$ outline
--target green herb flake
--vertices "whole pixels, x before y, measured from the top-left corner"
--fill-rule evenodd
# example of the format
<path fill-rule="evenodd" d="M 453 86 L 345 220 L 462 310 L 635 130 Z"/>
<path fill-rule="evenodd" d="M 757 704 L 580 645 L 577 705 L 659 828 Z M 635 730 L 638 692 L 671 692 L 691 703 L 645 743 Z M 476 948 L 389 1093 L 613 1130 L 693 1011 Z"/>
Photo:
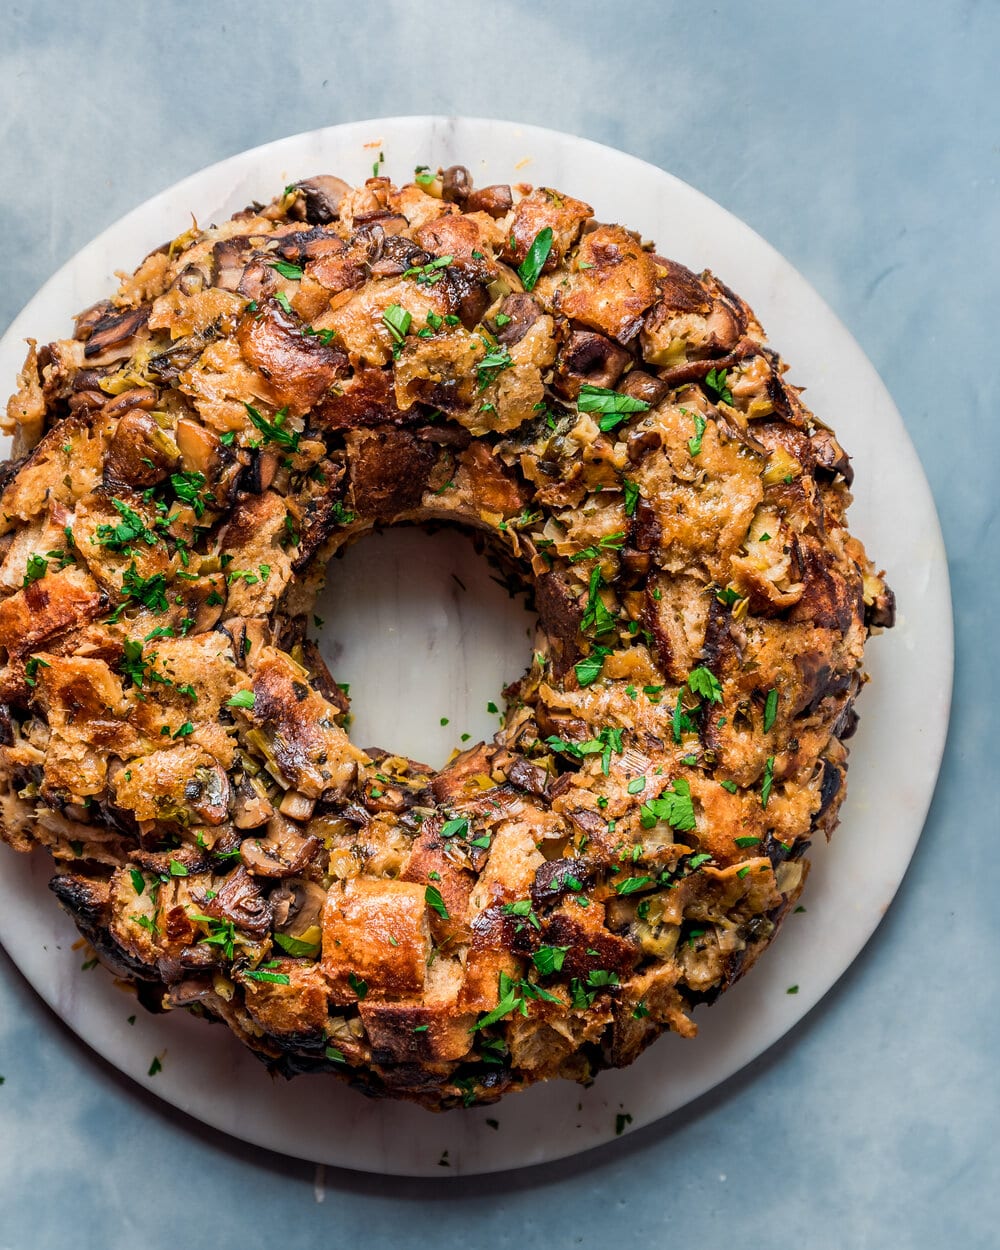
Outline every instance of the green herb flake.
<path fill-rule="evenodd" d="M 363 979 L 357 976 L 353 971 L 348 974 L 348 981 L 351 988 L 359 1000 L 363 1000 L 366 996 L 369 988 L 367 982 Z"/>
<path fill-rule="evenodd" d="M 290 935 L 281 933 L 274 933 L 274 940 L 278 947 L 291 957 L 312 957 L 318 954 L 320 949 L 320 944 L 315 942 L 308 942 Z"/>
<path fill-rule="evenodd" d="M 733 395 L 727 384 L 728 369 L 711 369 L 705 377 L 705 386 L 717 399 L 731 406 L 733 405 Z"/>
<path fill-rule="evenodd" d="M 722 692 L 721 685 L 716 677 L 708 668 L 702 666 L 694 669 L 689 673 L 687 681 L 688 688 L 695 694 L 712 702 L 722 702 Z"/>
<path fill-rule="evenodd" d="M 651 828 L 662 821 L 679 831 L 692 831 L 697 827 L 689 783 L 682 778 L 676 778 L 671 789 L 665 791 L 658 797 L 643 804 L 640 810 L 640 821 L 643 828 Z"/>
<path fill-rule="evenodd" d="M 149 1067 L 147 1075 L 151 1077 L 161 1072 L 162 1070 L 162 1063 L 160 1057 L 155 1055 Z"/>
<path fill-rule="evenodd" d="M 581 387 L 577 402 L 579 412 L 600 414 L 599 427 L 604 432 L 610 432 L 629 416 L 638 413 L 648 411 L 650 407 L 649 403 L 605 388 L 585 384 Z"/>
<path fill-rule="evenodd" d="M 635 482 L 624 478 L 623 483 L 624 504 L 626 516 L 632 517 L 635 513 L 640 495 L 639 485 Z"/>
<path fill-rule="evenodd" d="M 251 710 L 255 705 L 255 695 L 253 691 L 245 689 L 236 692 L 226 703 L 227 708 Z"/>
<path fill-rule="evenodd" d="M 545 226 L 536 236 L 518 270 L 526 291 L 532 291 L 541 273 L 550 253 L 553 241 L 553 231 L 551 227 Z"/>
<path fill-rule="evenodd" d="M 690 455 L 694 457 L 698 456 L 702 449 L 702 438 L 707 425 L 706 419 L 700 413 L 691 413 L 692 418 L 695 428 L 695 436 L 688 440 L 688 447 Z"/>
<path fill-rule="evenodd" d="M 246 970 L 243 974 L 245 978 L 258 982 L 270 983 L 286 985 L 290 984 L 290 978 L 288 974 L 276 972 L 264 969 Z"/>
<path fill-rule="evenodd" d="M 765 733 L 769 732 L 773 726 L 776 720 L 779 696 L 777 689 L 773 688 L 768 691 L 765 705 L 763 727 Z"/>
<path fill-rule="evenodd" d="M 761 790 L 761 806 L 765 809 L 767 808 L 773 785 L 773 775 L 775 756 L 769 756 L 766 761 L 765 766 Z"/>
<path fill-rule="evenodd" d="M 445 838 L 458 837 L 462 838 L 466 837 L 469 831 L 469 822 L 467 818 L 462 817 L 458 817 L 447 820 L 440 830 L 440 837 Z"/>
<path fill-rule="evenodd" d="M 542 946 L 532 954 L 532 960 L 540 975 L 549 975 L 562 969 L 569 946 Z"/>
<path fill-rule="evenodd" d="M 600 676 L 605 658 L 611 653 L 613 649 L 595 644 L 589 656 L 577 662 L 574 667 L 579 685 L 584 688 L 592 684 Z"/>
<path fill-rule="evenodd" d="M 304 277 L 304 272 L 299 266 L 279 259 L 278 261 L 268 262 L 268 266 L 273 269 L 284 278 L 297 281 Z"/>
<path fill-rule="evenodd" d="M 245 401 L 244 406 L 251 422 L 266 440 L 292 452 L 297 452 L 301 436 L 299 432 L 286 428 L 288 409 L 284 407 L 275 412 L 270 422 L 254 407 Z"/>
<path fill-rule="evenodd" d="M 438 888 L 434 886 L 428 885 L 425 890 L 425 902 L 431 908 L 443 919 L 451 919 L 441 894 Z"/>

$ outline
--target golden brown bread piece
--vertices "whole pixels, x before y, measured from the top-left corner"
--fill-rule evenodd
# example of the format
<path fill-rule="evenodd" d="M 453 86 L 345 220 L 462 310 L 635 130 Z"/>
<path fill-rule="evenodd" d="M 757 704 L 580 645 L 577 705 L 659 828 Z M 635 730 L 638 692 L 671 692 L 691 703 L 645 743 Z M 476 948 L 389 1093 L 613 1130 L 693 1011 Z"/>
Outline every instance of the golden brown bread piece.
<path fill-rule="evenodd" d="M 114 297 L 80 315 L 74 337 L 30 351 L 7 411 L 16 449 L 0 480 L 0 832 L 19 851 L 41 845 L 57 864 L 52 887 L 101 957 L 154 1010 L 189 1008 L 219 1019 L 278 1072 L 335 1072 L 369 1092 L 445 1107 L 492 1100 L 532 1081 L 627 1064 L 665 1028 L 693 1036 L 692 1007 L 713 999 L 752 965 L 803 888 L 809 839 L 836 826 L 868 632 L 892 623 L 892 595 L 845 524 L 851 465 L 832 432 L 806 409 L 748 306 L 717 279 L 661 257 L 623 225 L 594 222 L 588 204 L 548 188 L 475 187 L 458 166 L 399 188 L 380 176 L 355 189 L 328 175 L 308 180 L 216 227 L 192 228 L 147 258 Z M 508 690 L 504 727 L 440 769 L 352 744 L 344 726 L 349 703 L 307 636 L 310 604 L 329 556 L 378 524 L 443 520 L 477 528 L 504 570 L 532 591 L 541 622 L 531 669 Z"/>

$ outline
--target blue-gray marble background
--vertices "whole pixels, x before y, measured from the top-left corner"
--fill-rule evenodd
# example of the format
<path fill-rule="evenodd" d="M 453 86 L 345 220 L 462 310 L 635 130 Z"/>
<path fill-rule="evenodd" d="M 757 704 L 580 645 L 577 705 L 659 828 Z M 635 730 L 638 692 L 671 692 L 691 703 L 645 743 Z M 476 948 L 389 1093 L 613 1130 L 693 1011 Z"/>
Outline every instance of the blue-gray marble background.
<path fill-rule="evenodd" d="M 997 774 L 998 469 L 996 330 L 1000 284 L 1000 6 L 993 0 L 907 0 L 642 2 L 317 3 L 0 0 L 0 331 L 49 275 L 100 230 L 137 203 L 203 165 L 269 139 L 346 120 L 426 111 L 503 117 L 563 129 L 624 148 L 688 180 L 756 228 L 818 288 L 859 340 L 891 389 L 924 462 L 944 525 L 955 597 L 958 655 L 951 735 L 935 803 L 909 874 L 875 939 L 838 986 L 783 1042 L 725 1085 L 674 1117 L 597 1152 L 525 1173 L 433 1184 L 328 1172 L 240 1145 L 163 1106 L 94 1057 L 41 1003 L 4 956 L 0 968 L 0 1250 L 314 1246 L 555 1247 L 615 1244 L 875 1250 L 948 1247 L 989 1250 L 1000 1243 L 1000 1166 L 996 1142 L 998 1026 L 996 842 L 1000 834 Z"/>

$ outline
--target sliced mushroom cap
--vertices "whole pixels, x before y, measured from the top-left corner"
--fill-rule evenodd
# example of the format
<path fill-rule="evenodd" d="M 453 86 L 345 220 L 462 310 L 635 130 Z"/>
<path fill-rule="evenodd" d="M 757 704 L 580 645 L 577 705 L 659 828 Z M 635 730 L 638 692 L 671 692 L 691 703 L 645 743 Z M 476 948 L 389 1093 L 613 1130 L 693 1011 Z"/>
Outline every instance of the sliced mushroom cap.
<path fill-rule="evenodd" d="M 473 188 L 473 182 L 469 170 L 461 165 L 454 165 L 444 170 L 442 177 L 442 196 L 445 201 L 463 204 L 467 199 Z"/>
<path fill-rule="evenodd" d="M 513 203 L 511 187 L 505 184 L 495 184 L 472 191 L 465 200 L 464 211 L 471 213 L 481 211 L 494 218 L 499 218 L 504 216 L 512 209 Z"/>
<path fill-rule="evenodd" d="M 350 189 L 349 185 L 341 179 L 330 175 L 320 175 L 295 183 L 295 189 L 300 193 L 296 204 L 290 215 L 314 224 L 323 224 L 337 220 L 340 212 L 340 206 L 344 196 Z"/>
<path fill-rule="evenodd" d="M 218 763 L 210 766 L 196 768 L 194 776 L 186 782 L 184 794 L 187 804 L 201 819 L 205 824 L 216 826 L 222 824 L 227 818 L 231 793 L 227 773 Z"/>
<path fill-rule="evenodd" d="M 113 348 L 123 348 L 121 355 L 128 355 L 132 349 L 125 346 L 140 329 L 145 326 L 150 314 L 150 309 L 144 305 L 137 308 L 110 312 L 96 322 L 86 342 L 83 355 L 89 360 L 95 357 L 104 356 Z"/>
<path fill-rule="evenodd" d="M 274 808 L 264 793 L 264 788 L 247 775 L 245 775 L 236 787 L 234 798 L 234 824 L 239 829 L 252 829 L 264 826 L 274 816 Z"/>
<path fill-rule="evenodd" d="M 303 878 L 294 878 L 283 881 L 270 895 L 275 930 L 294 936 L 299 936 L 320 923 L 328 892 L 318 884 Z"/>
<path fill-rule="evenodd" d="M 246 869 L 241 865 L 226 880 L 213 899 L 205 902 L 204 909 L 207 915 L 230 921 L 238 927 L 261 937 L 270 929 L 272 918 L 272 907 Z"/>
<path fill-rule="evenodd" d="M 315 837 L 302 835 L 298 827 L 291 821 L 277 814 L 268 824 L 267 837 L 263 839 L 253 837 L 242 840 L 240 851 L 242 861 L 250 871 L 257 875 L 272 878 L 283 878 L 299 874 L 319 849 L 319 841 Z"/>
<path fill-rule="evenodd" d="M 613 389 L 631 358 L 627 350 L 600 333 L 588 330 L 573 330 L 568 341 L 561 347 L 556 362 L 555 389 L 566 398 L 575 399 L 584 384 Z"/>
<path fill-rule="evenodd" d="M 147 404 L 156 400 L 154 391 L 130 391 L 117 398 L 135 397 L 135 406 L 118 420 L 113 438 L 105 458 L 103 476 L 104 484 L 111 489 L 143 489 L 161 482 L 175 466 L 177 459 L 177 448 L 168 434 L 161 430 L 154 417 L 144 410 Z M 106 412 L 111 405 L 105 405 Z"/>

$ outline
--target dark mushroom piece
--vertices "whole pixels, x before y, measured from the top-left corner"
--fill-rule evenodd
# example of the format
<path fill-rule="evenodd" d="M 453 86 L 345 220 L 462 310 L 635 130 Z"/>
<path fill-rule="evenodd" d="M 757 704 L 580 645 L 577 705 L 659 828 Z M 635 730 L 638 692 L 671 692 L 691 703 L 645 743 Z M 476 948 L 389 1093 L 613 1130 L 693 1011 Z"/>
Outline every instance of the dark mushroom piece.
<path fill-rule="evenodd" d="M 461 204 L 465 202 L 473 189 L 473 181 L 468 169 L 461 165 L 453 165 L 444 170 L 442 177 L 442 196 L 445 201 Z"/>
<path fill-rule="evenodd" d="M 241 865 L 229 876 L 213 898 L 203 904 L 206 915 L 230 921 L 237 927 L 260 937 L 269 931 L 272 923 L 272 907 L 246 869 Z"/>
<path fill-rule="evenodd" d="M 263 787 L 258 785 L 250 776 L 244 775 L 236 787 L 234 797 L 234 813 L 233 822 L 237 829 L 251 829 L 263 827 L 274 816 L 274 808 L 268 799 Z"/>
<path fill-rule="evenodd" d="M 481 211 L 496 219 L 505 216 L 513 206 L 511 187 L 505 184 L 493 184 L 470 192 L 465 201 L 464 211 L 468 213 Z"/>
<path fill-rule="evenodd" d="M 317 838 L 303 835 L 292 821 L 277 814 L 268 824 L 267 837 L 263 839 L 253 837 L 244 839 L 240 846 L 241 859 L 248 869 L 256 875 L 271 878 L 283 878 L 298 875 L 317 852 L 320 844 Z"/>
<path fill-rule="evenodd" d="M 341 203 L 345 195 L 350 189 L 349 185 L 341 179 L 330 175 L 320 175 L 294 183 L 294 188 L 299 194 L 289 215 L 312 224 L 324 224 L 338 220 Z"/>
<path fill-rule="evenodd" d="M 541 315 L 541 309 L 529 295 L 521 293 L 512 293 L 506 297 L 499 310 L 499 314 L 508 319 L 502 326 L 498 325 L 496 335 L 497 341 L 508 347 L 520 341 Z"/>
<path fill-rule="evenodd" d="M 631 358 L 630 353 L 624 348 L 596 331 L 586 330 L 573 330 L 568 341 L 560 349 L 556 362 L 554 389 L 565 398 L 576 399 L 583 385 L 588 384 L 607 389 L 614 388 Z"/>
<path fill-rule="evenodd" d="M 200 818 L 205 824 L 216 826 L 222 824 L 227 818 L 230 799 L 230 786 L 226 772 L 218 763 L 208 766 L 196 768 L 194 775 L 186 782 L 184 794 L 187 804 Z"/>
<path fill-rule="evenodd" d="M 294 937 L 299 937 L 312 927 L 320 924 L 327 893 L 319 884 L 302 878 L 285 879 L 270 895 L 270 903 L 273 913 L 273 923 L 275 931 L 282 932 Z"/>
<path fill-rule="evenodd" d="M 114 348 L 122 348 L 121 355 L 129 355 L 130 349 L 124 347 L 146 323 L 150 314 L 150 309 L 144 305 L 140 307 L 106 315 L 94 325 L 85 345 L 84 355 L 88 360 L 103 355 Z"/>

